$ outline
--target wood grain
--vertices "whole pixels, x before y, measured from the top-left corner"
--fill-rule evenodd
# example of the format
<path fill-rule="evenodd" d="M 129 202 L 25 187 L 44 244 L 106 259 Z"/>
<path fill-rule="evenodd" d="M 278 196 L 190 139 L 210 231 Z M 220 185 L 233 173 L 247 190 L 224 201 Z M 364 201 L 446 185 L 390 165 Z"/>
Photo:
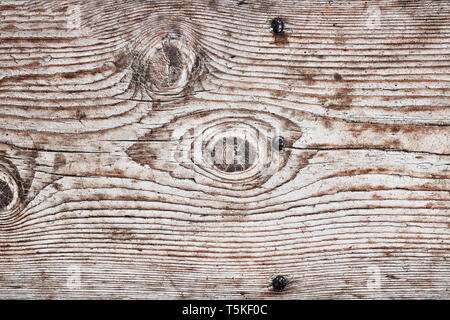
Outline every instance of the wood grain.
<path fill-rule="evenodd" d="M 446 1 L 271 1 L 267 0 L 61 1 L 0 1 L 0 298 L 144 298 L 161 299 L 274 298 L 278 299 L 405 298 L 449 299 L 450 276 L 450 3 Z M 282 292 L 273 289 L 270 281 L 280 274 L 289 282 Z M 269 30 L 273 18 L 284 20 L 284 33 L 276 35 Z M 284 138 L 285 148 L 273 147 L 279 136 Z"/>

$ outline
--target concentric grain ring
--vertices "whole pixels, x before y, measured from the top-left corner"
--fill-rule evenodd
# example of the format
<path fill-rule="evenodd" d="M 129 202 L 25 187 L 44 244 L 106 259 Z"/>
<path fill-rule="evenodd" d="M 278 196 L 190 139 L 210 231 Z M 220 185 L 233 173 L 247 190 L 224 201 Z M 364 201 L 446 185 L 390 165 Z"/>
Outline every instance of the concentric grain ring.
<path fill-rule="evenodd" d="M 245 119 L 241 120 L 232 118 L 222 118 L 217 120 L 204 129 L 201 133 L 197 134 L 195 139 L 191 146 L 191 160 L 196 166 L 195 170 L 203 175 L 219 182 L 226 182 L 238 187 L 251 183 L 262 178 L 266 175 L 271 173 L 270 168 L 277 168 L 281 160 L 280 156 L 276 151 L 272 149 L 270 144 L 271 138 L 274 135 L 275 129 L 268 126 L 268 123 L 260 122 L 255 122 L 249 125 Z"/>
<path fill-rule="evenodd" d="M 198 113 L 175 119 L 169 123 L 146 134 L 136 143 L 127 150 L 127 154 L 136 162 L 149 168 L 153 174 L 157 175 L 161 172 L 169 173 L 172 178 L 173 186 L 182 183 L 190 183 L 187 179 L 196 181 L 192 187 L 200 190 L 207 188 L 214 190 L 215 194 L 230 196 L 235 198 L 253 196 L 286 183 L 292 179 L 291 173 L 278 174 L 287 167 L 292 168 L 302 165 L 302 161 L 291 155 L 289 148 L 281 151 L 273 147 L 272 141 L 276 137 L 283 136 L 288 146 L 292 144 L 301 137 L 301 129 L 295 124 L 284 117 L 267 112 L 253 111 L 242 109 L 221 109 Z"/>

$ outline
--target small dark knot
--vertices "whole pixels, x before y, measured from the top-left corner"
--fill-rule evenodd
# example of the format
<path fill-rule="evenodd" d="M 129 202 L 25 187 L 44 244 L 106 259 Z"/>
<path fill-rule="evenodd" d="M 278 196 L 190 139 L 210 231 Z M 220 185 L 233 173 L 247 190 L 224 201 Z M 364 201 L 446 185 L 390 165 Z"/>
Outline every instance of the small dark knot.
<path fill-rule="evenodd" d="M 275 137 L 272 142 L 272 145 L 275 150 L 282 151 L 285 146 L 285 141 L 283 137 L 279 136 L 280 137 Z"/>
<path fill-rule="evenodd" d="M 14 211 L 20 204 L 20 188 L 18 184 L 18 174 L 13 173 L 10 167 L 6 167 L 0 164 L 0 216 Z"/>
<path fill-rule="evenodd" d="M 274 290 L 277 291 L 283 291 L 287 284 L 287 280 L 284 276 L 278 275 L 280 276 L 276 276 L 272 281 L 272 285 Z"/>
<path fill-rule="evenodd" d="M 4 209 L 5 208 L 12 202 L 13 198 L 14 197 L 13 192 L 7 182 L 0 180 L 0 210 Z"/>
<path fill-rule="evenodd" d="M 273 19 L 271 23 L 271 31 L 276 34 L 279 34 L 283 32 L 284 28 L 284 22 L 279 18 L 275 18 L 277 19 Z"/>

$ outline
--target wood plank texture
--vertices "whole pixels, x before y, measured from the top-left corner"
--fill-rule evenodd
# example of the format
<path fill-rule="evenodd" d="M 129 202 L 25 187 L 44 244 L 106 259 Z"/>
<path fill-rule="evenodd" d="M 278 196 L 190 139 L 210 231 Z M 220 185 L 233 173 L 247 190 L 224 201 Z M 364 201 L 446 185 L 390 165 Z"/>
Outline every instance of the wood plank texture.
<path fill-rule="evenodd" d="M 161 1 L 139 0 L 22 1 L 0 0 L 0 298 L 184 298 L 308 298 L 417 298 L 450 299 L 450 1 L 371 1 L 167 0 Z M 271 280 L 280 274 L 288 280 L 283 291 L 273 290 Z M 271 32 L 271 21 L 276 17 L 285 23 L 281 34 Z"/>

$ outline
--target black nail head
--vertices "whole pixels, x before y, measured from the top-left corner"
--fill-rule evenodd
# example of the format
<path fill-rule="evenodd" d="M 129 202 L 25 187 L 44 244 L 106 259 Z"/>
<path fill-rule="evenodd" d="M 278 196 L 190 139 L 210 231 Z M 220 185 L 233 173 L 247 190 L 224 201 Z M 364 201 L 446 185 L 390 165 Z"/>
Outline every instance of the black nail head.
<path fill-rule="evenodd" d="M 277 19 L 273 19 L 271 23 L 271 31 L 276 34 L 279 34 L 283 32 L 284 28 L 284 22 L 279 18 L 275 18 Z"/>
<path fill-rule="evenodd" d="M 272 145 L 276 150 L 281 151 L 285 146 L 285 142 L 283 137 L 279 136 L 280 137 L 275 137 L 272 142 Z"/>
<path fill-rule="evenodd" d="M 283 291 L 287 284 L 287 280 L 284 276 L 280 276 L 280 275 L 276 277 L 272 280 L 272 285 L 274 290 L 277 291 Z"/>

